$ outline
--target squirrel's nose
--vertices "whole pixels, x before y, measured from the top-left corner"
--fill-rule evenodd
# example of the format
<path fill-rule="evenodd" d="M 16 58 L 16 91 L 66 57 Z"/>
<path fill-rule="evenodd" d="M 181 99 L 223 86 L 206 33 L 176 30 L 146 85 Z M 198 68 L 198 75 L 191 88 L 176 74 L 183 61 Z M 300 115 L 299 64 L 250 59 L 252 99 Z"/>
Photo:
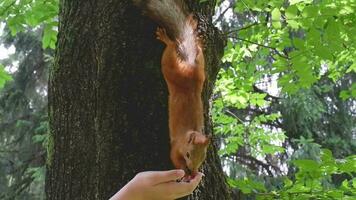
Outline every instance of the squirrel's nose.
<path fill-rule="evenodd" d="M 192 174 L 192 170 L 189 169 L 187 165 L 186 167 L 185 170 L 186 175 L 191 175 Z"/>

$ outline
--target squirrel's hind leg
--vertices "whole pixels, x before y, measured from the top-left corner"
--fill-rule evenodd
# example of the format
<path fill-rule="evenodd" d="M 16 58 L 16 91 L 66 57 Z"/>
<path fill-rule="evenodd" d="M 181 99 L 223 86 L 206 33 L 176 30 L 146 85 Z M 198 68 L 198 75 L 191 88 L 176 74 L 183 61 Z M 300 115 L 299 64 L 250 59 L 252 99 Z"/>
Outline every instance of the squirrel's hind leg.
<path fill-rule="evenodd" d="M 169 45 L 173 44 L 174 42 L 170 39 L 166 33 L 166 30 L 163 28 L 158 27 L 156 31 L 157 39 L 160 40 L 168 46 Z"/>

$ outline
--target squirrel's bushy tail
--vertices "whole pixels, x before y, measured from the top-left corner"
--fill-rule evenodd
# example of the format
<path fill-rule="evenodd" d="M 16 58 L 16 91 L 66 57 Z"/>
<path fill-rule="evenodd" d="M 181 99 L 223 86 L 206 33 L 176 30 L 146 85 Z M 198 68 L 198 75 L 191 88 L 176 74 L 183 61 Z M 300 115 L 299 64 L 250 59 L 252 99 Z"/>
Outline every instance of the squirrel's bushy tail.
<path fill-rule="evenodd" d="M 186 10 L 185 4 L 183 0 L 132 0 L 134 4 L 138 7 L 142 9 L 143 13 L 151 18 L 158 23 L 161 27 L 165 28 L 168 35 L 171 39 L 177 42 L 177 50 L 182 59 L 183 60 L 193 65 L 197 54 L 196 33 L 196 26 Z"/>
<path fill-rule="evenodd" d="M 180 32 L 184 29 L 185 23 L 187 16 L 186 12 L 184 10 L 184 2 L 181 0 L 132 0 L 137 7 L 141 8 L 144 14 L 150 17 L 155 21 L 161 26 L 167 30 L 168 36 L 172 39 L 176 39 L 180 37 Z"/>

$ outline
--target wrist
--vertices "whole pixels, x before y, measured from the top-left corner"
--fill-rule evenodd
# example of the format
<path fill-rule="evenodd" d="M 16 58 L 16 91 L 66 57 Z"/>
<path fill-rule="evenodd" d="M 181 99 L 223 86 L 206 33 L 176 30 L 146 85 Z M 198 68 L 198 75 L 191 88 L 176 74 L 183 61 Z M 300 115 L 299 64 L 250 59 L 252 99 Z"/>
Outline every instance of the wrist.
<path fill-rule="evenodd" d="M 130 183 L 128 183 L 122 188 L 112 197 L 108 200 L 141 200 L 141 198 L 137 195 L 140 194 L 136 192 Z"/>

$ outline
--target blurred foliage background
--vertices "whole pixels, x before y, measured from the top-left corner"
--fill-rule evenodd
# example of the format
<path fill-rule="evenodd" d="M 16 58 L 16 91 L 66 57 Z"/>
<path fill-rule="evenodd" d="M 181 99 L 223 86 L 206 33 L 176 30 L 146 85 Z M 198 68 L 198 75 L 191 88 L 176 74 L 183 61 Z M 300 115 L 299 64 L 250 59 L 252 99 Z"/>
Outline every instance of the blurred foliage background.
<path fill-rule="evenodd" d="M 356 103 L 356 73 L 356 0 L 219 0 L 216 5 L 216 15 L 213 21 L 227 39 L 227 44 L 215 88 L 212 111 L 215 133 L 214 139 L 220 146 L 220 154 L 228 182 L 233 191 L 234 199 L 356 199 L 356 129 L 355 125 Z M 0 56 L 0 112 L 0 199 L 44 199 L 44 182 L 48 126 L 47 119 L 47 88 L 48 72 L 53 60 L 56 41 L 58 18 L 58 0 L 0 0 L 0 7 Z"/>

